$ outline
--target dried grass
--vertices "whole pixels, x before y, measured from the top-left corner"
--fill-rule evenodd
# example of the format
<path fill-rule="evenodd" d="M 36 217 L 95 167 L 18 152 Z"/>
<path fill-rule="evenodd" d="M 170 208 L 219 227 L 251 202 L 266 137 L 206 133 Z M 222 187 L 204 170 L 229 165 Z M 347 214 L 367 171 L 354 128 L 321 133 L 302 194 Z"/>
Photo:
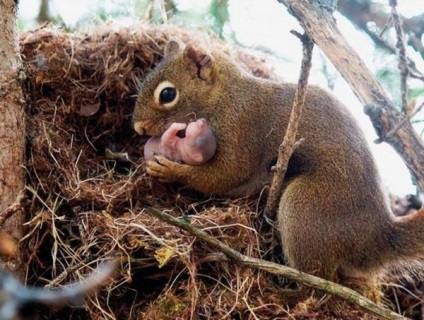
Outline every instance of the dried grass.
<path fill-rule="evenodd" d="M 289 310 L 276 280 L 266 274 L 227 262 L 223 256 L 210 250 L 189 234 L 144 214 L 145 207 L 156 207 L 188 219 L 195 225 L 209 232 L 239 251 L 254 257 L 264 257 L 270 249 L 268 242 L 255 230 L 261 230 L 263 202 L 253 197 L 232 200 L 206 198 L 192 191 L 173 185 L 163 185 L 151 180 L 144 172 L 142 153 L 144 141 L 129 126 L 139 80 L 161 60 L 164 45 L 170 37 L 177 36 L 185 40 L 198 39 L 199 35 L 171 26 L 138 25 L 131 28 L 115 30 L 111 28 L 100 29 L 91 34 L 68 34 L 59 30 L 41 29 L 21 34 L 21 48 L 28 79 L 27 83 L 28 119 L 27 167 L 28 177 L 27 194 L 29 199 L 26 238 L 29 283 L 40 286 L 57 287 L 82 278 L 104 260 L 112 256 L 120 260 L 120 267 L 113 281 L 95 295 L 87 299 L 82 309 L 65 309 L 38 315 L 42 318 L 146 319 L 327 319 L 324 313 L 316 311 L 313 306 Z M 262 77 L 275 78 L 272 69 L 265 63 L 265 59 L 240 50 L 233 51 L 247 69 Z M 228 46 L 211 37 L 215 45 Z M 352 309 L 356 319 L 361 316 Z"/>

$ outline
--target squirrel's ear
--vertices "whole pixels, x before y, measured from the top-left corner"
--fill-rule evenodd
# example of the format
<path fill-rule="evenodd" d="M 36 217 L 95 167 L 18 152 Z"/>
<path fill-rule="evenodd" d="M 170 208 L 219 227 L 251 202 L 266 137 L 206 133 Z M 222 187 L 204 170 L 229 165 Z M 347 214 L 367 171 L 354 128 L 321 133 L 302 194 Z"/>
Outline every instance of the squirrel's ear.
<path fill-rule="evenodd" d="M 197 70 L 198 77 L 204 80 L 208 81 L 212 80 L 213 74 L 213 61 L 212 56 L 200 49 L 197 49 L 191 46 L 190 46 L 185 49 L 185 53 L 189 61 L 194 64 Z"/>
<path fill-rule="evenodd" d="M 182 41 L 176 38 L 171 38 L 168 42 L 165 47 L 164 54 L 165 57 L 171 56 L 184 50 L 185 46 L 183 42 Z"/>

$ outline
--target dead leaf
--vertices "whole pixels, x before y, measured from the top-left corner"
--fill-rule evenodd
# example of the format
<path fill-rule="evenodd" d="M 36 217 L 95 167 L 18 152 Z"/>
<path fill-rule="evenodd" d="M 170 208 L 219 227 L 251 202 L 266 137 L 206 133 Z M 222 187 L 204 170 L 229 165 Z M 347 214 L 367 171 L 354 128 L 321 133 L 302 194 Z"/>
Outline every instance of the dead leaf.
<path fill-rule="evenodd" d="M 163 247 L 155 251 L 155 255 L 154 256 L 159 263 L 159 268 L 161 268 L 167 264 L 174 254 L 174 251 L 169 247 Z"/>
<path fill-rule="evenodd" d="M 79 114 L 85 117 L 89 117 L 92 116 L 98 112 L 100 108 L 100 102 L 92 104 L 87 104 L 81 105 L 79 112 Z"/>

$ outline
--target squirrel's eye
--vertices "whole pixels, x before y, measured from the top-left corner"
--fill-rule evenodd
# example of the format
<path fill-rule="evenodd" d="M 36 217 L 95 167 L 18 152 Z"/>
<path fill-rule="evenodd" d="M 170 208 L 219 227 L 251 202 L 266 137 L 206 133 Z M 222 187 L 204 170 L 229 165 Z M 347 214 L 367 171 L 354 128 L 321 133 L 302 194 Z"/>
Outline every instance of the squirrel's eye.
<path fill-rule="evenodd" d="M 164 81 L 160 83 L 159 84 L 154 91 L 154 98 L 158 108 L 162 109 L 163 108 L 168 109 L 172 108 L 176 105 L 178 101 L 179 93 L 178 89 L 176 88 L 174 84 L 168 81 Z"/>
<path fill-rule="evenodd" d="M 171 87 L 167 87 L 161 90 L 159 98 L 161 104 L 164 104 L 172 102 L 176 97 L 176 89 Z"/>

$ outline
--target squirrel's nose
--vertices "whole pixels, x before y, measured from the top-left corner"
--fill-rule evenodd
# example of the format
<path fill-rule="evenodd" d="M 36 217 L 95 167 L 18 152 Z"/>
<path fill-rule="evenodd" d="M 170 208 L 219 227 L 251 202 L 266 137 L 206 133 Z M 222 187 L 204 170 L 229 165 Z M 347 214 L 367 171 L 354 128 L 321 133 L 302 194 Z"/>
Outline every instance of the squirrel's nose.
<path fill-rule="evenodd" d="M 140 120 L 139 122 L 135 122 L 133 128 L 134 126 L 134 130 L 140 135 L 144 135 L 145 134 L 145 130 L 142 122 Z"/>

